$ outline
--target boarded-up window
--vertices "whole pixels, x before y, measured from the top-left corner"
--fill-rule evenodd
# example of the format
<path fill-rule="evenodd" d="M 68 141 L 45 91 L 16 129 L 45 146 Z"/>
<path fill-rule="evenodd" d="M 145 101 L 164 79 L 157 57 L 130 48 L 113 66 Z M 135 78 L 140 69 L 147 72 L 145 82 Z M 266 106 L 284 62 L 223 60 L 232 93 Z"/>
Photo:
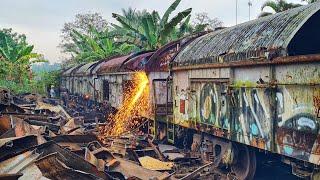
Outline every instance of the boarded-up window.
<path fill-rule="evenodd" d="M 109 81 L 108 80 L 104 80 L 103 83 L 103 99 L 109 101 Z"/>

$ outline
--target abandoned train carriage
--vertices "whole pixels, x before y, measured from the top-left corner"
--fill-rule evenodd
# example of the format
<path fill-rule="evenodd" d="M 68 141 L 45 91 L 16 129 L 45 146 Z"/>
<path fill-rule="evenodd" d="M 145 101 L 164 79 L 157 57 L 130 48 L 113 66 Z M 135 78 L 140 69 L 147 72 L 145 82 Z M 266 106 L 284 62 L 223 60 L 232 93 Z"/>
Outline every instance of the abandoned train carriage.
<path fill-rule="evenodd" d="M 169 43 L 163 46 L 156 51 L 154 53 L 148 60 L 143 69 L 147 73 L 149 81 L 150 93 L 150 100 L 151 108 L 150 119 L 154 121 L 150 121 L 150 134 L 155 136 L 159 133 L 157 129 L 159 123 L 165 123 L 167 122 L 166 118 L 168 115 L 172 115 L 172 100 L 171 91 L 168 86 L 168 78 L 170 75 L 169 71 L 170 69 L 169 65 L 171 60 L 178 54 L 178 52 L 195 39 L 207 33 L 208 32 L 201 32 L 184 37 Z"/>
<path fill-rule="evenodd" d="M 79 94 L 84 94 L 90 97 L 94 97 L 94 92 L 95 94 L 94 87 L 94 79 L 91 73 L 90 74 L 90 70 L 96 63 L 97 65 L 98 61 L 89 63 L 83 65 L 76 70 L 73 74 L 73 78 L 74 76 L 76 80 L 74 86 L 76 86 L 76 90 L 75 92 Z"/>
<path fill-rule="evenodd" d="M 123 56 L 106 61 L 102 64 L 97 73 L 97 80 L 96 87 L 98 91 L 102 93 L 98 100 L 100 103 L 104 100 L 108 101 L 114 108 L 119 108 L 123 102 L 124 92 L 131 85 L 132 75 L 135 71 L 139 71 L 144 62 L 154 53 L 152 52 L 141 52 L 136 54 Z"/>
<path fill-rule="evenodd" d="M 82 64 L 75 66 L 68 69 L 60 75 L 62 76 L 61 81 L 62 86 L 66 87 L 68 89 L 72 92 L 75 93 L 77 91 L 75 85 L 76 83 L 77 85 L 77 80 L 74 75 L 74 74 L 78 69 L 84 65 L 85 64 Z"/>
<path fill-rule="evenodd" d="M 173 108 L 173 118 L 168 116 L 168 132 L 180 132 L 182 126 L 184 131 L 192 129 L 202 132 L 202 142 L 197 142 L 199 135 L 194 134 L 193 145 L 210 143 L 214 147 L 202 149 L 214 155 L 217 159 L 230 164 L 234 172 L 243 179 L 252 178 L 255 170 L 256 163 L 254 149 L 259 149 L 282 155 L 290 160 L 293 167 L 293 173 L 302 176 L 306 176 L 314 170 L 314 165 L 320 165 L 320 136 L 319 132 L 320 104 L 320 2 L 294 9 L 213 32 L 198 38 L 192 42 L 178 54 L 172 63 L 172 91 L 174 99 Z M 310 171 L 305 170 L 310 166 Z M 179 138 L 176 133 L 174 137 Z"/>

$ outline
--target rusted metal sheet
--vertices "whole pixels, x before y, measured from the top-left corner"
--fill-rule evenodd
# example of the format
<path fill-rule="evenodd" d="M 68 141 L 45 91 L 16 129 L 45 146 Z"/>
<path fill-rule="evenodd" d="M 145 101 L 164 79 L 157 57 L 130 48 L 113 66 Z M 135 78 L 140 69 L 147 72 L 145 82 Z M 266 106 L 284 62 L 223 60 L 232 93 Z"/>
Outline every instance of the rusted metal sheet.
<path fill-rule="evenodd" d="M 21 137 L 16 137 L 10 138 L 0 139 L 0 161 L 2 161 L 12 157 L 25 151 L 30 148 L 37 146 L 38 144 L 37 136 L 31 135 L 27 136 Z"/>
<path fill-rule="evenodd" d="M 65 147 L 73 151 L 78 151 L 86 147 L 91 142 L 96 141 L 94 142 L 99 142 L 98 138 L 94 135 L 90 135 L 86 134 L 87 135 L 62 135 L 56 136 L 51 139 L 52 140 L 58 144 L 63 147 Z"/>
<path fill-rule="evenodd" d="M 98 61 L 94 61 L 96 62 L 91 62 L 86 64 L 81 67 L 74 73 L 76 77 L 77 76 L 88 76 L 90 74 L 90 70 L 89 72 L 90 68 L 91 68 L 96 64 L 100 62 Z"/>
<path fill-rule="evenodd" d="M 0 174 L 12 174 L 21 173 L 21 171 L 34 162 L 40 155 L 34 151 L 28 151 L 24 153 L 11 158 L 4 161 L 0 162 Z"/>
<path fill-rule="evenodd" d="M 319 21 L 311 16 L 317 13 L 320 8 L 320 3 L 315 3 L 261 18 L 234 26 L 213 32 L 198 38 L 191 43 L 181 52 L 177 56 L 174 61 L 174 66 L 186 66 L 212 63 L 216 64 L 228 62 L 262 58 L 271 59 L 277 57 L 281 57 L 289 55 L 299 55 L 298 52 L 291 52 L 291 43 L 300 43 L 296 41 L 291 41 L 300 29 L 303 29 L 304 25 L 308 20 L 313 21 Z M 317 40 L 317 38 L 312 39 L 308 39 L 308 43 L 312 44 L 311 40 Z M 308 24 L 309 29 L 315 28 Z M 313 36 L 317 37 L 319 36 L 316 32 Z M 300 40 L 304 40 L 302 36 Z M 312 50 L 310 46 L 310 53 Z M 309 44 L 305 44 L 306 47 Z"/>
<path fill-rule="evenodd" d="M 37 152 L 41 154 L 41 157 L 44 157 L 53 153 L 57 153 L 56 158 L 60 161 L 67 166 L 75 170 L 83 171 L 84 172 L 89 173 L 102 178 L 106 178 L 105 174 L 97 170 L 95 166 L 86 161 L 81 157 L 74 153 L 70 152 L 70 151 L 63 148 L 52 141 L 51 141 L 38 146 L 37 147 Z"/>
<path fill-rule="evenodd" d="M 9 116 L 1 115 L 0 116 L 0 135 L 1 135 L 8 131 L 11 127 L 11 120 Z"/>
<path fill-rule="evenodd" d="M 203 35 L 209 33 L 207 32 L 201 32 L 199 33 L 190 35 L 169 43 L 160 48 L 151 56 L 146 65 L 145 71 L 149 72 L 154 72 L 169 71 L 169 64 L 176 55 L 182 49 L 195 39 Z"/>
<path fill-rule="evenodd" d="M 279 57 L 275 58 L 271 61 L 267 61 L 263 58 L 262 58 L 258 60 L 249 60 L 221 63 L 209 63 L 211 62 L 204 64 L 196 64 L 184 66 L 179 66 L 171 68 L 175 71 L 180 71 L 189 70 L 200 69 L 217 68 L 238 67 L 260 66 L 273 65 L 287 64 L 298 63 L 302 63 L 319 62 L 320 60 L 320 55 L 316 54 L 314 55 L 303 55 L 299 56 Z"/>
<path fill-rule="evenodd" d="M 73 169 L 69 167 L 57 158 L 57 153 L 53 153 L 43 157 L 39 159 L 36 163 L 39 168 L 45 177 L 49 178 L 50 179 L 58 179 L 56 180 L 63 179 L 81 179 L 90 180 L 103 179 L 98 177 L 91 174 Z"/>
<path fill-rule="evenodd" d="M 122 63 L 126 61 L 130 56 L 131 55 L 127 55 L 119 57 L 112 59 L 111 59 L 102 63 L 101 66 L 97 72 L 97 73 L 101 74 L 106 73 L 115 72 L 121 67 Z"/>
<path fill-rule="evenodd" d="M 117 55 L 116 56 L 112 56 L 106 59 L 101 60 L 99 61 L 95 64 L 89 68 L 90 75 L 96 76 L 97 74 L 97 73 L 101 67 L 102 65 L 103 67 L 104 63 L 110 60 L 115 59 L 123 56 L 119 55 L 121 56 Z"/>
<path fill-rule="evenodd" d="M 135 163 L 119 158 L 116 159 L 120 162 L 119 166 L 115 167 L 113 170 L 121 172 L 127 177 L 136 177 L 140 179 L 143 179 L 148 180 L 146 179 L 161 177 L 164 173 L 147 169 L 140 166 Z"/>
<path fill-rule="evenodd" d="M 121 67 L 120 71 L 133 71 L 144 70 L 145 66 L 149 59 L 153 54 L 155 52 L 145 52 L 129 59 L 127 60 L 129 61 L 124 62 L 122 66 Z"/>
<path fill-rule="evenodd" d="M 80 68 L 86 64 L 81 64 L 76 66 L 75 66 L 69 69 L 62 73 L 62 76 L 72 76 L 72 74 L 78 70 Z"/>
<path fill-rule="evenodd" d="M 100 171 L 104 172 L 106 163 L 104 160 L 96 158 L 94 154 L 87 148 L 85 150 L 85 160 L 92 164 L 92 165 L 96 166 L 96 168 Z"/>
<path fill-rule="evenodd" d="M 312 61 L 319 55 L 309 55 L 311 56 L 286 57 L 290 59 L 291 65 L 288 62 L 279 64 L 252 66 L 236 66 L 229 69 L 230 74 L 229 78 L 217 76 L 213 76 L 205 78 L 202 73 L 206 74 L 212 72 L 210 68 L 193 70 L 177 71 L 173 72 L 174 112 L 174 122 L 179 125 L 203 131 L 214 135 L 259 148 L 316 164 L 320 163 L 320 140 L 319 131 L 320 105 L 319 101 L 320 93 L 320 80 L 319 61 Z M 303 63 L 294 63 L 298 59 L 302 59 Z M 223 68 L 216 68 L 216 72 Z"/>

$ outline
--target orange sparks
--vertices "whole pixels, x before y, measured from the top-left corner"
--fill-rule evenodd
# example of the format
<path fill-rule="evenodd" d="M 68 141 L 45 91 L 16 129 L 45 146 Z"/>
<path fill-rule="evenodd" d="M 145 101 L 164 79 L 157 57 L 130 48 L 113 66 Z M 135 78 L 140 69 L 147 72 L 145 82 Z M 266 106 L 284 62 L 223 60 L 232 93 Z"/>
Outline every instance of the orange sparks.
<path fill-rule="evenodd" d="M 139 122 L 134 121 L 134 117 L 145 116 L 148 114 L 150 106 L 149 103 L 149 83 L 148 78 L 145 72 L 137 72 L 133 74 L 132 85 L 125 90 L 124 95 L 124 99 L 123 103 L 116 114 L 108 119 L 109 122 L 107 126 L 103 128 L 102 134 L 105 136 L 118 136 L 128 131 Z"/>

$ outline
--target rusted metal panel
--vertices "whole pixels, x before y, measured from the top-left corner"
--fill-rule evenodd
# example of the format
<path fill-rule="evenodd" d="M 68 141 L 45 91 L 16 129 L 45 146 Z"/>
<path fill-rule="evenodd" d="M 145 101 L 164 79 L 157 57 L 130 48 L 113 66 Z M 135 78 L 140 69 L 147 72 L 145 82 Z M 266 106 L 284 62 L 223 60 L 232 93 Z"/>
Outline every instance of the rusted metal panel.
<path fill-rule="evenodd" d="M 312 55 L 304 55 L 296 56 L 282 57 L 278 57 L 271 60 L 273 61 L 267 61 L 263 58 L 256 60 L 248 60 L 231 62 L 221 63 L 216 63 L 196 64 L 184 66 L 175 67 L 171 68 L 175 71 L 180 71 L 198 69 L 218 68 L 233 67 L 243 67 L 256 66 L 277 65 L 283 64 L 302 63 L 319 62 L 320 60 L 320 56 L 319 54 L 316 54 Z"/>
<path fill-rule="evenodd" d="M 11 158 L 1 162 L 0 165 L 0 174 L 14 174 L 19 173 L 25 168 L 34 162 L 40 155 L 34 151 L 28 151 L 24 153 Z"/>
<path fill-rule="evenodd" d="M 112 56 L 106 59 L 101 60 L 99 61 L 95 64 L 90 67 L 89 70 L 90 75 L 97 76 L 97 73 L 98 71 L 101 67 L 102 65 L 103 67 L 104 63 L 112 59 L 114 59 L 122 56 L 117 55 L 116 56 Z"/>
<path fill-rule="evenodd" d="M 78 65 L 69 69 L 63 73 L 62 72 L 62 76 L 73 76 L 76 71 L 80 68 L 86 64 L 81 64 L 79 65 Z"/>
<path fill-rule="evenodd" d="M 143 53 L 142 51 L 142 54 L 140 54 L 129 59 L 125 62 L 124 62 L 119 70 L 120 71 L 133 71 L 144 70 L 147 63 L 149 59 L 154 53 L 155 52 L 149 52 Z"/>
<path fill-rule="evenodd" d="M 194 79 L 202 79 L 219 78 L 229 78 L 230 76 L 230 69 L 228 68 L 221 68 L 219 69 L 201 69 L 189 70 L 189 78 Z"/>
<path fill-rule="evenodd" d="M 257 84 L 270 82 L 270 68 L 265 66 L 263 67 L 256 67 L 252 68 L 248 67 L 235 68 L 234 71 L 234 79 L 233 83 L 234 85 L 243 86 L 243 87 L 255 85 Z"/>
<path fill-rule="evenodd" d="M 219 78 L 221 79 L 210 78 L 207 72 L 213 72 L 212 69 L 187 70 L 183 71 L 174 71 L 173 76 L 174 97 L 175 101 L 174 106 L 174 120 L 176 124 L 199 130 L 245 144 L 316 164 L 320 164 L 320 138 L 319 133 L 320 127 L 319 123 L 320 117 L 320 80 L 319 62 L 315 61 L 304 61 L 304 63 L 276 64 L 261 66 L 239 67 L 231 67 L 230 71 L 231 75 L 229 79 Z M 293 57 L 289 59 L 301 59 L 298 57 Z M 186 92 L 182 93 L 182 89 L 186 89 Z M 218 71 L 221 69 L 217 68 L 213 71 Z M 195 78 L 199 76 L 201 80 Z"/>
<path fill-rule="evenodd" d="M 121 67 L 122 63 L 126 61 L 130 56 L 131 55 L 125 55 L 127 56 L 123 56 L 108 60 L 108 61 L 103 62 L 97 72 L 99 74 L 115 72 Z"/>
<path fill-rule="evenodd" d="M 281 65 L 275 67 L 276 69 L 276 75 L 277 83 L 282 84 L 307 84 L 307 83 L 311 84 L 315 84 L 320 83 L 320 76 L 319 63 L 315 62 L 316 63 L 301 64 Z"/>
<path fill-rule="evenodd" d="M 319 133 L 320 127 L 319 123 L 320 121 L 320 76 L 319 63 L 311 63 L 307 64 L 300 64 L 284 65 L 275 67 L 276 71 L 277 87 L 276 91 L 277 95 L 277 123 L 275 127 L 276 134 L 277 152 L 288 156 L 318 164 L 320 163 L 320 137 Z"/>
<path fill-rule="evenodd" d="M 175 123 L 180 124 L 184 126 L 188 126 L 188 118 L 189 120 L 188 112 L 189 104 L 188 99 L 189 85 L 190 81 L 188 77 L 188 72 L 182 72 L 182 71 L 174 74 L 173 79 L 173 92 L 174 100 L 173 104 L 174 108 Z"/>
<path fill-rule="evenodd" d="M 312 17 L 320 8 L 320 3 L 315 3 L 313 4 L 307 5 L 269 16 L 261 18 L 234 26 L 213 32 L 198 38 L 192 42 L 182 51 L 177 56 L 174 61 L 174 66 L 185 66 L 197 64 L 203 64 L 214 63 L 216 64 L 228 62 L 262 58 L 271 59 L 275 57 L 281 57 L 286 56 L 289 54 L 297 54 L 294 52 L 289 52 L 288 49 L 289 44 L 294 36 L 308 20 L 318 21 L 320 19 L 312 19 Z M 318 36 L 316 33 L 314 36 Z"/>
<path fill-rule="evenodd" d="M 53 153 L 39 159 L 36 163 L 39 168 L 45 177 L 49 178 L 50 179 L 81 179 L 90 180 L 103 179 L 98 177 L 91 174 L 73 169 L 69 167 L 61 161 L 59 161 L 57 157 L 57 153 Z"/>
<path fill-rule="evenodd" d="M 196 38 L 208 33 L 209 32 L 201 32 L 199 33 L 193 34 L 171 42 L 158 49 L 150 58 L 146 65 L 145 71 L 149 72 L 154 72 L 169 71 L 169 64 L 176 55 L 182 49 Z"/>
<path fill-rule="evenodd" d="M 83 172 L 92 174 L 99 177 L 106 178 L 105 174 L 97 170 L 95 166 L 86 161 L 81 157 L 76 154 L 71 152 L 68 150 L 61 147 L 52 141 L 51 141 L 38 146 L 37 147 L 37 152 L 40 153 L 44 161 L 47 161 L 46 158 L 54 153 L 55 154 L 54 159 L 57 159 L 58 161 L 75 170 L 78 170 Z M 42 171 L 44 169 L 40 170 L 44 173 L 46 173 Z"/>
<path fill-rule="evenodd" d="M 77 76 L 86 76 L 90 74 L 90 70 L 89 72 L 90 68 L 91 68 L 97 63 L 99 63 L 99 61 L 94 61 L 96 62 L 91 62 L 84 65 L 77 70 L 74 74 Z"/>
<path fill-rule="evenodd" d="M 2 161 L 12 157 L 23 152 L 32 147 L 34 147 L 38 145 L 38 143 L 37 136 L 31 135 L 27 136 L 21 137 L 16 137 L 10 138 L 0 139 L 0 161 Z"/>

